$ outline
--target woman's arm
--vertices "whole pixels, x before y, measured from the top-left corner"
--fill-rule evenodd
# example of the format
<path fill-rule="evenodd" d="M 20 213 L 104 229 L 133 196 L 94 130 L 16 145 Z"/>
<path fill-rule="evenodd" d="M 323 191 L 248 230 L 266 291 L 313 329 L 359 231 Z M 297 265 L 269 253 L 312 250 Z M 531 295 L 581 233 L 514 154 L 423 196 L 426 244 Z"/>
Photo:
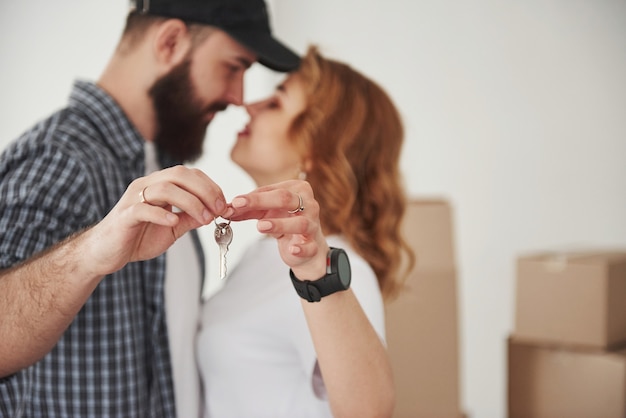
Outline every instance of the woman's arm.
<path fill-rule="evenodd" d="M 331 408 L 335 417 L 388 417 L 392 414 L 395 402 L 395 395 L 391 368 L 385 348 L 351 289 L 324 297 L 320 302 L 311 303 L 303 299 L 302 305 L 314 344 Z"/>
<path fill-rule="evenodd" d="M 345 417 L 387 417 L 392 415 L 395 399 L 391 367 L 383 344 L 367 317 L 352 290 L 348 289 L 328 295 L 317 302 L 301 301 L 313 341 L 333 415 L 338 418 Z M 275 238 L 282 258 L 299 280 L 316 280 L 326 274 L 326 258 L 329 248 L 321 230 L 319 219 L 319 206 L 308 183 L 304 181 L 293 180 L 259 188 L 251 193 L 234 198 L 231 205 L 236 209 L 232 220 L 259 219 L 256 229 Z M 300 207 L 301 198 L 304 210 L 293 213 L 294 208 Z"/>

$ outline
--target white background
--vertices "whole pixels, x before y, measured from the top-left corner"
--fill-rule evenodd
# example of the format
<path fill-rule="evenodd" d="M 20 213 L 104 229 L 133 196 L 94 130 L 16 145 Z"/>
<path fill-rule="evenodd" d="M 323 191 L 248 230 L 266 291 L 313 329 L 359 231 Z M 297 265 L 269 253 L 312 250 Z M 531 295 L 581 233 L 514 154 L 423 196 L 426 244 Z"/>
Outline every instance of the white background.
<path fill-rule="evenodd" d="M 453 205 L 458 266 L 461 334 L 461 386 L 463 407 L 472 418 L 498 418 L 506 416 L 506 371 L 505 340 L 512 329 L 514 315 L 515 257 L 528 251 L 599 247 L 626 247 L 626 6 L 625 0 L 524 0 L 517 2 L 482 0 L 459 2 L 448 0 L 275 0 L 271 2 L 275 32 L 301 53 L 309 42 L 317 43 L 327 55 L 345 60 L 380 82 L 397 102 L 406 123 L 407 139 L 402 165 L 408 190 L 415 196 L 446 197 Z M 33 0 L 26 2 L 1 0 L 0 7 L 0 150 L 37 120 L 64 105 L 74 77 L 94 79 L 100 75 L 121 33 L 128 3 L 122 0 Z M 231 143 L 247 118 L 241 110 L 233 109 L 218 117 L 210 129 L 205 156 L 197 164 L 222 186 L 228 199 L 253 188 L 251 181 L 227 160 Z M 256 98 L 271 88 L 276 78 L 255 67 L 246 80 L 247 98 Z M 246 242 L 254 237 L 254 224 L 237 225 L 229 259 L 232 266 Z M 204 229 L 210 259 L 215 257 L 210 228 Z"/>

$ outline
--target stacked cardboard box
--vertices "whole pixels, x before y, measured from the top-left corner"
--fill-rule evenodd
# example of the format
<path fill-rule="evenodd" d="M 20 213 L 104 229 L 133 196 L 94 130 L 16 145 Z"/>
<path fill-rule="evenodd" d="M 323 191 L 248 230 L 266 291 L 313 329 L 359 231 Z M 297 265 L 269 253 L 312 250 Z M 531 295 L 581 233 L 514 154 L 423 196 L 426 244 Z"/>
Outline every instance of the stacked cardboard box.
<path fill-rule="evenodd" d="M 406 290 L 395 300 L 386 305 L 387 343 L 394 374 L 397 401 L 394 418 L 457 418 L 462 417 L 459 398 L 459 354 L 456 267 L 453 240 L 453 228 L 451 208 L 447 202 L 438 200 L 412 200 L 403 223 L 404 235 L 417 255 L 417 263 L 408 280 Z"/>
<path fill-rule="evenodd" d="M 572 253 L 544 253 L 520 257 L 517 262 L 517 276 L 515 329 L 508 341 L 508 418 L 598 417 L 607 418 L 626 416 L 626 351 L 620 349 L 626 345 L 626 251 L 587 251 Z"/>

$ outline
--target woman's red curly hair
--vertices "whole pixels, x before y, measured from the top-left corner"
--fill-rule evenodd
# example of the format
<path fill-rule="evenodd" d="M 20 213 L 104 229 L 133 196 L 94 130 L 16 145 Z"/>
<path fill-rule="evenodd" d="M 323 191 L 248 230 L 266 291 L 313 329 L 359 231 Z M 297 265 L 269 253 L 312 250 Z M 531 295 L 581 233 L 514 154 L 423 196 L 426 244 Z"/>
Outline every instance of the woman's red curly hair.
<path fill-rule="evenodd" d="M 404 131 L 400 115 L 390 98 L 380 86 L 346 64 L 322 57 L 314 46 L 307 51 L 296 74 L 305 87 L 306 108 L 293 122 L 290 133 L 308 164 L 306 174 L 321 208 L 320 218 L 324 234 L 342 234 L 357 252 L 367 260 L 377 276 L 384 299 L 396 297 L 416 258 L 401 234 L 401 225 L 406 206 L 406 198 L 399 167 Z"/>

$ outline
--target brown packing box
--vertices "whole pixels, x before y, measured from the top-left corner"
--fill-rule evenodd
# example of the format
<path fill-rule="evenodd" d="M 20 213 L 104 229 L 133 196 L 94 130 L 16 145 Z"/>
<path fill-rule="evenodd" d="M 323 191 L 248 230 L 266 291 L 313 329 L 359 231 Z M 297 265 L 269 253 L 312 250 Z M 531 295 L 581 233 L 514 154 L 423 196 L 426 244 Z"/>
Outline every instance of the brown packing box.
<path fill-rule="evenodd" d="M 626 342 L 626 252 L 606 252 L 548 253 L 519 257 L 517 264 L 516 310 L 514 335 L 526 339 L 601 348 L 616 347 Z"/>
<path fill-rule="evenodd" d="M 405 236 L 416 253 L 419 262 L 408 279 L 406 291 L 386 305 L 386 321 L 388 349 L 393 369 L 397 400 L 394 418 L 457 418 L 461 415 L 459 388 L 457 289 L 451 214 L 450 206 L 444 201 L 414 200 L 409 206 L 404 223 Z"/>
<path fill-rule="evenodd" d="M 508 418 L 624 418 L 626 414 L 626 350 L 612 352 L 595 349 L 577 349 L 556 345 L 542 345 L 510 338 L 508 342 Z"/>
<path fill-rule="evenodd" d="M 416 273 L 410 278 L 412 291 L 404 294 L 387 307 L 387 335 L 388 349 L 392 364 L 396 389 L 397 402 L 394 418 L 414 418 L 423 417 L 450 418 L 459 416 L 460 407 L 459 403 L 458 340 L 455 272 L 451 270 L 447 272 Z"/>
<path fill-rule="evenodd" d="M 454 268 L 456 264 L 454 249 L 453 233 L 452 212 L 450 205 L 444 200 L 425 199 L 419 200 L 414 199 L 409 202 L 405 216 L 403 227 L 405 238 L 416 253 L 419 271 L 442 270 L 447 271 Z"/>

